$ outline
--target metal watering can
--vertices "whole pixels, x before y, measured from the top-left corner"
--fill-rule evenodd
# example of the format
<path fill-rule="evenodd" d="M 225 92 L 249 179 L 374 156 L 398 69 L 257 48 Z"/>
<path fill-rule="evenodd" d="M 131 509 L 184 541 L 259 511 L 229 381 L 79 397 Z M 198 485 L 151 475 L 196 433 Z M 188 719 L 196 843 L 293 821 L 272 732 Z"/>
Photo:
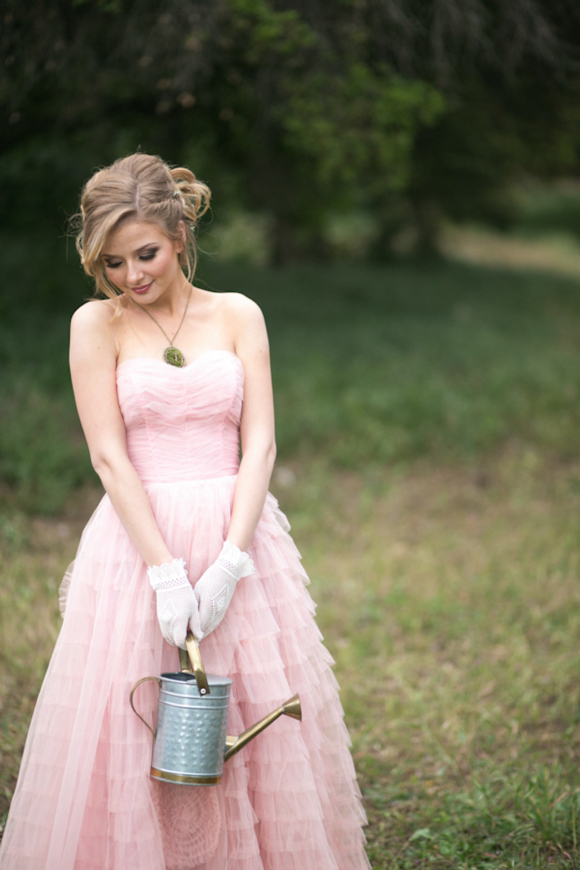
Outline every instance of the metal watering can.
<path fill-rule="evenodd" d="M 158 780 L 183 785 L 214 785 L 221 781 L 224 763 L 258 734 L 283 714 L 301 721 L 301 708 L 298 694 L 293 697 L 238 736 L 226 736 L 230 689 L 233 681 L 226 677 L 206 675 L 197 643 L 192 633 L 188 632 L 186 640 L 187 651 L 180 649 L 180 672 L 162 674 L 158 677 L 145 677 L 136 682 L 130 693 L 130 704 L 135 713 L 153 734 L 154 742 L 150 776 Z M 156 732 L 135 709 L 133 697 L 138 686 L 147 681 L 155 681 L 160 689 Z"/>

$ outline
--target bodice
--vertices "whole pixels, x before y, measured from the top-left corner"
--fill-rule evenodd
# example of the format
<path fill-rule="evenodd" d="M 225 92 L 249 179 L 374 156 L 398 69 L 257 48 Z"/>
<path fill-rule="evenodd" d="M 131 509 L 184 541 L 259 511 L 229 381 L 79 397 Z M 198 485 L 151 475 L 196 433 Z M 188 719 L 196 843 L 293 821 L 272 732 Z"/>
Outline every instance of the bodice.
<path fill-rule="evenodd" d="M 181 481 L 212 478 L 235 474 L 239 464 L 239 427 L 243 399 L 244 371 L 240 358 L 226 350 L 214 350 L 203 353 L 182 369 L 171 366 L 160 360 L 145 358 L 128 359 L 117 367 L 117 392 L 126 430 L 128 455 L 144 483 Z"/>

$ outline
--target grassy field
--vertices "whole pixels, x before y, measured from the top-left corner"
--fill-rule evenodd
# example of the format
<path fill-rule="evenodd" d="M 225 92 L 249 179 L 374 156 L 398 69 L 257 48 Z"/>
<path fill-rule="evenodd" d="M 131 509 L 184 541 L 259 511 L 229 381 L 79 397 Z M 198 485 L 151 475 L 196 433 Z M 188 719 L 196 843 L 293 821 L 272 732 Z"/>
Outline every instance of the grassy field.
<path fill-rule="evenodd" d="M 580 459 L 578 452 L 580 369 L 580 285 L 552 274 L 444 263 L 429 268 L 402 264 L 385 269 L 300 267 L 277 273 L 230 266 L 203 270 L 208 285 L 248 292 L 263 305 L 271 331 L 281 453 L 272 487 L 291 519 L 319 607 L 319 621 L 335 660 L 369 820 L 369 855 L 375 868 L 580 868 L 580 787 L 579 576 Z M 78 533 L 96 498 L 71 408 L 62 347 L 65 319 L 44 330 L 20 331 L 14 347 L 2 342 L 6 378 L 0 388 L 0 412 L 9 425 L 1 437 L 4 486 L 0 511 L 0 730 L 0 814 L 8 805 L 29 716 L 58 626 L 56 588 L 75 547 Z"/>
<path fill-rule="evenodd" d="M 365 471 L 429 456 L 436 462 L 467 461 L 514 438 L 561 455 L 576 455 L 576 434 L 580 425 L 580 331 L 580 294 L 577 280 L 549 274 L 445 262 L 428 266 L 401 264 L 379 270 L 359 265 L 327 267 L 303 266 L 278 271 L 206 264 L 201 275 L 207 287 L 245 292 L 263 306 L 271 335 L 280 457 L 311 458 L 322 454 L 337 468 Z M 24 319 L 0 330 L 0 479 L 23 510 L 50 513 L 65 505 L 70 488 L 92 479 L 70 392 L 66 359 L 68 317 L 28 313 Z M 79 302 L 87 287 L 79 287 Z"/>
<path fill-rule="evenodd" d="M 370 816 L 369 853 L 375 867 L 485 868 L 574 866 L 578 862 L 576 817 L 580 804 L 577 764 L 580 736 L 578 639 L 580 624 L 578 601 L 579 464 L 550 460 L 538 452 L 508 448 L 462 469 L 421 464 L 394 478 L 387 472 L 366 485 L 357 474 L 309 480 L 299 471 L 296 495 L 289 499 L 295 532 L 313 577 L 320 622 L 336 661 L 358 766 Z"/>

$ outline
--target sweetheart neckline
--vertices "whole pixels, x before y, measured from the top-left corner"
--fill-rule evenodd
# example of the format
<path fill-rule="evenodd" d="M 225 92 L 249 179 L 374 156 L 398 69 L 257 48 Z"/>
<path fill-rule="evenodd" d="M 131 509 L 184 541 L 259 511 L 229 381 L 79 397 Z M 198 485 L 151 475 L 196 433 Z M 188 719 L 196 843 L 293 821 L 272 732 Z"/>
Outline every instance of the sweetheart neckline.
<path fill-rule="evenodd" d="M 226 354 L 234 358 L 243 367 L 243 363 L 238 355 L 226 349 L 210 349 L 199 354 L 185 366 L 179 367 L 170 365 L 161 359 L 150 357 L 135 357 L 129 358 L 117 364 L 116 371 L 118 371 L 124 366 L 130 363 L 139 362 L 158 364 L 162 365 L 165 369 L 173 369 L 177 371 L 184 371 L 191 368 L 202 358 L 213 354 Z"/>

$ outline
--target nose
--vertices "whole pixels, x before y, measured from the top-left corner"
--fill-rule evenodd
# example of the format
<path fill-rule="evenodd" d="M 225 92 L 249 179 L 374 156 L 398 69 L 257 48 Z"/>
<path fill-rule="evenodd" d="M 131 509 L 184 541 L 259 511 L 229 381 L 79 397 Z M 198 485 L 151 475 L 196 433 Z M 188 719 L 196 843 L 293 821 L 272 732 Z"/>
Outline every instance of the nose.
<path fill-rule="evenodd" d="M 139 286 L 139 283 L 143 276 L 143 272 L 141 264 L 138 260 L 129 260 L 127 266 L 127 280 L 128 284 L 135 286 Z"/>

